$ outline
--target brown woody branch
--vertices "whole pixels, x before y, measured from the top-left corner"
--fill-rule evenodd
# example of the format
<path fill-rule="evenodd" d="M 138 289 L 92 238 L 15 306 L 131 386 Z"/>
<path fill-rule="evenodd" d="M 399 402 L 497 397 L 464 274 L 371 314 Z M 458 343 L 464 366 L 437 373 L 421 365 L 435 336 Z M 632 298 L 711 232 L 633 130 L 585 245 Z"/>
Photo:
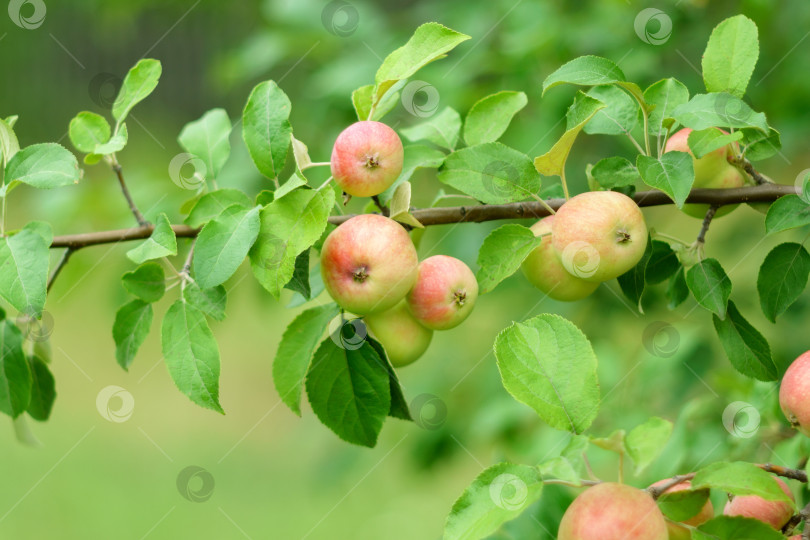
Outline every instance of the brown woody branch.
<path fill-rule="evenodd" d="M 128 189 L 124 179 L 121 165 L 117 163 L 113 163 L 112 168 L 115 173 L 124 196 L 131 212 L 141 227 L 148 225 L 148 222 L 138 208 Z"/>
<path fill-rule="evenodd" d="M 483 205 L 416 209 L 410 213 L 425 226 L 470 222 L 480 222 L 510 219 L 536 219 L 549 215 L 548 211 L 539 201 L 524 202 L 499 205 Z M 799 193 L 794 185 L 764 184 L 755 186 L 730 189 L 694 189 L 687 199 L 687 203 L 696 203 L 707 204 L 718 207 L 746 202 L 771 202 L 785 195 Z M 51 248 L 69 247 L 75 250 L 94 245 L 114 243 L 149 238 L 155 226 L 148 224 L 139 227 L 124 229 L 58 236 L 54 237 Z M 647 207 L 669 205 L 674 203 L 669 196 L 659 190 L 637 192 L 633 198 L 640 207 Z M 173 225 L 172 227 L 177 237 L 194 238 L 200 230 L 185 225 Z M 338 225 L 351 217 L 350 215 L 330 216 L 329 223 Z M 549 199 L 546 204 L 556 210 L 565 203 L 565 199 Z"/>

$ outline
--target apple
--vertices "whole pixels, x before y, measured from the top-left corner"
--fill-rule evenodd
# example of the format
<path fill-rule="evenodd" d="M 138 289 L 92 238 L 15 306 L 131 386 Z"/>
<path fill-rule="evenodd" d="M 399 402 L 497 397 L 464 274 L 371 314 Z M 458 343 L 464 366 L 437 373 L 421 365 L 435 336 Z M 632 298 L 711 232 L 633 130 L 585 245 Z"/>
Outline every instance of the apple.
<path fill-rule="evenodd" d="M 414 284 L 417 277 L 418 257 L 414 246 L 408 234 L 400 224 L 388 218 L 373 213 L 353 217 L 340 225 L 327 236 L 321 251 L 321 272 L 325 288 L 336 303 L 349 312 L 361 315 L 388 310 L 402 300 Z"/>
<path fill-rule="evenodd" d="M 787 369 L 782 379 L 779 392 L 779 401 L 782 410 L 789 422 L 805 436 L 810 436 L 810 350 L 799 356 Z"/>
<path fill-rule="evenodd" d="M 665 520 L 657 505 L 648 492 L 624 484 L 610 483 L 601 483 L 589 488 L 577 497 L 567 509 L 560 523 L 557 540 L 625 540 L 631 538 L 635 540 L 667 540 L 668 534 Z"/>
<path fill-rule="evenodd" d="M 564 267 L 553 250 L 551 233 L 554 216 L 548 216 L 535 223 L 531 228 L 532 232 L 538 237 L 544 235 L 539 246 L 530 253 L 521 265 L 522 271 L 531 284 L 553 299 L 563 301 L 572 301 L 579 300 L 588 296 L 599 287 L 599 283 L 589 282 L 570 274 Z"/>
<path fill-rule="evenodd" d="M 419 263 L 416 283 L 407 295 L 407 305 L 414 317 L 424 326 L 433 330 L 446 330 L 457 326 L 467 318 L 473 309 L 478 293 L 478 285 L 475 276 L 466 264 L 455 258 L 443 255 L 437 255 L 428 258 Z"/>
<path fill-rule="evenodd" d="M 688 145 L 688 137 L 692 129 L 684 128 L 672 135 L 665 146 L 665 152 L 674 151 L 688 152 L 692 157 L 695 173 L 693 188 L 703 188 L 714 189 L 743 187 L 746 179 L 739 170 L 728 162 L 730 145 L 726 145 L 707 154 L 700 158 L 695 158 Z M 710 205 L 700 204 L 688 204 L 683 207 L 684 212 L 694 217 L 703 218 L 708 210 Z M 715 215 L 717 217 L 728 214 L 739 205 L 727 205 L 719 208 Z"/>
<path fill-rule="evenodd" d="M 403 300 L 393 308 L 383 312 L 373 313 L 365 316 L 364 320 L 373 337 L 377 339 L 384 347 L 393 367 L 400 367 L 410 364 L 422 356 L 429 346 L 434 331 L 423 327 L 411 314 Z"/>
<path fill-rule="evenodd" d="M 374 121 L 359 121 L 348 127 L 340 133 L 334 145 L 331 157 L 331 172 L 337 185 L 349 195 L 361 197 L 370 197 L 381 193 L 391 186 L 401 173 L 404 153 L 402 143 L 395 131 L 385 124 Z"/>
<path fill-rule="evenodd" d="M 706 522 L 714 517 L 714 509 L 710 500 L 707 500 L 703 507 L 693 516 L 681 522 L 690 526 L 696 527 Z M 666 523 L 670 540 L 691 540 L 691 530 L 675 522 L 667 521 Z M 670 493 L 689 490 L 692 482 L 684 481 L 667 489 L 666 493 Z M 669 479 L 664 479 L 651 485 L 654 487 L 659 486 L 669 481 Z"/>
<path fill-rule="evenodd" d="M 727 503 L 724 509 L 724 515 L 733 516 L 741 516 L 756 519 L 770 525 L 779 531 L 789 520 L 793 514 L 793 506 L 792 502 L 767 500 L 754 495 L 745 496 L 736 496 Z M 773 477 L 785 493 L 789 496 L 790 500 L 794 501 L 793 494 L 783 480 L 777 477 Z"/>
<path fill-rule="evenodd" d="M 593 191 L 576 195 L 559 208 L 552 223 L 552 244 L 555 252 L 565 269 L 576 277 L 591 282 L 607 281 L 625 273 L 636 265 L 644 254 L 648 239 L 648 233 L 642 212 L 630 197 L 614 191 Z"/>

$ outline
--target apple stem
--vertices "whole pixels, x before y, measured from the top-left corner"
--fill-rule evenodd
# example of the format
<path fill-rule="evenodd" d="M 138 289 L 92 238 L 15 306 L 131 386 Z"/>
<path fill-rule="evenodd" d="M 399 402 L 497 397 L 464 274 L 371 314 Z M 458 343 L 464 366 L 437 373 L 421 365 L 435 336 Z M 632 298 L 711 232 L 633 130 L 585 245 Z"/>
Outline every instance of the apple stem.
<path fill-rule="evenodd" d="M 386 217 L 389 217 L 389 210 L 380 200 L 378 195 L 375 195 L 371 197 L 371 198 L 375 204 L 379 209 L 382 215 Z"/>

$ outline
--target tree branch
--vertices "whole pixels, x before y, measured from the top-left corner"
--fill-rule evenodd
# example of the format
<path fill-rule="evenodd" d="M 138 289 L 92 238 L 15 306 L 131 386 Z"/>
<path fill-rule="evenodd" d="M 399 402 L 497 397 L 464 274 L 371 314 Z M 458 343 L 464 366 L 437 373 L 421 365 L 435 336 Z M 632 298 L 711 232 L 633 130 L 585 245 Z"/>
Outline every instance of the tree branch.
<path fill-rule="evenodd" d="M 58 262 L 52 273 L 48 279 L 46 287 L 46 291 L 49 292 L 51 289 L 56 279 L 65 265 L 66 265 L 70 257 L 75 250 L 74 248 L 68 247 L 64 252 L 62 256 Z"/>
<path fill-rule="evenodd" d="M 137 207 L 127 187 L 124 179 L 121 165 L 116 162 L 112 166 L 113 171 L 115 172 L 124 196 L 132 213 L 141 227 L 148 225 L 148 223 Z"/>
<path fill-rule="evenodd" d="M 765 471 L 779 476 L 800 481 L 804 483 L 808 483 L 808 476 L 805 470 L 793 469 L 767 463 L 764 464 L 756 464 L 756 466 Z M 685 481 L 692 480 L 696 474 L 695 472 L 675 476 L 657 486 L 652 486 L 646 489 L 654 499 L 658 498 L 669 489 Z M 805 510 L 810 511 L 810 504 Z"/>
<path fill-rule="evenodd" d="M 425 226 L 469 222 L 480 222 L 510 219 L 536 219 L 549 215 L 549 211 L 539 201 L 524 202 L 499 205 L 484 205 L 415 209 L 410 213 Z M 765 184 L 761 185 L 730 189 L 694 189 L 685 202 L 691 203 L 710 204 L 718 207 L 746 202 L 771 202 L 785 195 L 798 194 L 798 190 L 794 185 Z M 148 238 L 155 227 L 149 223 L 139 227 L 134 228 L 55 236 L 51 248 L 69 247 L 75 250 L 94 245 L 114 243 Z M 674 204 L 670 197 L 661 191 L 652 190 L 636 193 L 633 198 L 640 207 L 648 207 Z M 199 229 L 183 225 L 172 225 L 176 237 L 192 238 L 197 236 Z M 329 224 L 339 225 L 353 216 L 339 215 L 329 217 Z M 565 199 L 549 199 L 543 203 L 556 210 L 565 203 Z"/>
<path fill-rule="evenodd" d="M 729 161 L 735 165 L 742 168 L 757 184 L 763 184 L 772 183 L 772 181 L 757 171 L 753 165 L 748 159 L 743 157 L 739 158 L 733 158 Z"/>
<path fill-rule="evenodd" d="M 700 245 L 705 244 L 705 237 L 711 223 L 719 207 L 713 204 L 708 210 L 705 215 L 700 232 L 695 242 Z"/>

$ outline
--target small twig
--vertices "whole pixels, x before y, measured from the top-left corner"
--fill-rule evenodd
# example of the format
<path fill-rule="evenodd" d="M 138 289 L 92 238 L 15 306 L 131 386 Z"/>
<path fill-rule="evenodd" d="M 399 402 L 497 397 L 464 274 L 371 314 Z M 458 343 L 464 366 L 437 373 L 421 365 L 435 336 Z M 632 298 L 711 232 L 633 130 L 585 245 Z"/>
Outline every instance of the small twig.
<path fill-rule="evenodd" d="M 705 237 L 711 223 L 719 207 L 713 204 L 707 211 L 703 221 L 701 229 L 698 236 L 696 240 L 696 244 L 700 246 L 705 243 Z"/>
<path fill-rule="evenodd" d="M 671 478 L 667 481 L 657 486 L 651 486 L 647 488 L 647 490 L 653 498 L 657 500 L 660 496 L 670 489 L 686 481 L 693 479 L 696 473 L 687 473 L 689 474 L 677 475 Z"/>
<path fill-rule="evenodd" d="M 380 200 L 378 195 L 375 195 L 371 197 L 376 206 L 380 209 L 382 215 L 388 217 L 390 213 L 388 208 L 384 205 L 382 203 Z"/>
<path fill-rule="evenodd" d="M 787 478 L 797 480 L 804 483 L 808 483 L 808 476 L 806 471 L 801 469 L 794 469 L 771 464 L 769 462 L 758 466 L 767 472 L 768 472 Z"/>
<path fill-rule="evenodd" d="M 756 464 L 756 466 L 765 471 L 785 478 L 792 479 L 808 484 L 808 474 L 803 470 L 789 468 L 775 465 L 768 463 L 763 464 Z M 647 490 L 655 499 L 659 498 L 665 492 L 675 486 L 685 481 L 692 480 L 696 474 L 695 472 L 674 476 L 665 482 L 655 486 L 650 486 Z M 804 509 L 810 511 L 810 507 Z"/>
<path fill-rule="evenodd" d="M 772 183 L 772 181 L 757 171 L 751 162 L 747 159 L 743 157 L 734 157 L 729 160 L 732 164 L 742 168 L 758 185 Z"/>
<path fill-rule="evenodd" d="M 148 225 L 148 221 L 144 217 L 137 207 L 127 187 L 124 179 L 121 165 L 113 161 L 112 168 L 116 175 L 120 185 L 122 192 L 125 197 L 131 212 L 132 213 L 141 227 Z"/>
<path fill-rule="evenodd" d="M 810 540 L 810 502 L 798 513 L 800 517 L 805 523 L 804 529 L 802 533 L 802 539 L 806 540 Z"/>
<path fill-rule="evenodd" d="M 46 290 L 48 293 L 51 289 L 56 279 L 65 265 L 67 264 L 70 257 L 76 249 L 69 247 L 63 252 L 62 257 L 61 257 L 49 278 L 46 286 Z"/>

